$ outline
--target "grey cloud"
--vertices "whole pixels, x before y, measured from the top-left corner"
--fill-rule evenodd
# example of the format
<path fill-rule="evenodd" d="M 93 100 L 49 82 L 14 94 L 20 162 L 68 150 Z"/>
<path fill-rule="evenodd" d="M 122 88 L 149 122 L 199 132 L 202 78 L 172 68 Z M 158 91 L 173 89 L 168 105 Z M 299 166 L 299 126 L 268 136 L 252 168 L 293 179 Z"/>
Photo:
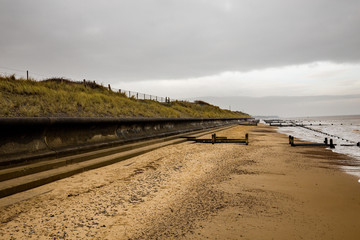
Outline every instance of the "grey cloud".
<path fill-rule="evenodd" d="M 360 21 L 360 1 L 354 0 L 337 1 L 333 0 L 274 0 L 270 1 L 200 0 L 169 0 L 77 1 L 49 1 L 1 0 L 0 5 L 0 24 L 1 28 L 0 49 L 0 65 L 22 68 L 30 68 L 43 73 L 58 75 L 126 80 L 177 78 L 205 76 L 225 71 L 241 71 L 324 60 L 338 62 L 360 62 L 360 51 L 356 51 L 360 43 L 360 32 L 358 28 Z"/>

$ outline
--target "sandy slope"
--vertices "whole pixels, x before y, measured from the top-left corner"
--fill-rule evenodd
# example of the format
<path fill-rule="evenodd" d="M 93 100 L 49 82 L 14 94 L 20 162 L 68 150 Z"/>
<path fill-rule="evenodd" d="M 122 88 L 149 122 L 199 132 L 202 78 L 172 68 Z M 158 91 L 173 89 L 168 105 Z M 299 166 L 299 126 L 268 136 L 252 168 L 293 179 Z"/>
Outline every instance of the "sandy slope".
<path fill-rule="evenodd" d="M 217 134 L 231 138 L 242 138 L 247 131 L 250 136 L 250 145 L 230 144 L 198 144 L 186 143 L 167 147 L 106 167 L 81 174 L 29 191 L 0 200 L 0 239 L 24 239 L 28 238 L 41 239 L 93 239 L 207 239 L 360 239 L 360 185 L 355 178 L 339 171 L 336 164 L 338 159 L 342 157 L 344 164 L 351 163 L 350 159 L 321 148 L 313 148 L 289 147 L 286 136 L 276 133 L 272 128 L 264 126 L 256 127 L 239 126 Z"/>

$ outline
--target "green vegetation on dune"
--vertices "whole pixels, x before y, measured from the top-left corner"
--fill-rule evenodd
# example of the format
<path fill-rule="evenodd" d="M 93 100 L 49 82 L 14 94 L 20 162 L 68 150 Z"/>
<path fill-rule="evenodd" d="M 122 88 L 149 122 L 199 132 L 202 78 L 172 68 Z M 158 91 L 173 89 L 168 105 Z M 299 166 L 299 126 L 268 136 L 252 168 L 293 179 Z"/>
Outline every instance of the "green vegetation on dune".
<path fill-rule="evenodd" d="M 50 79 L 40 82 L 31 80 L 17 79 L 13 76 L 0 76 L 0 117 L 169 117 L 178 118 L 187 117 L 210 118 L 226 118 L 249 117 L 249 115 L 243 113 L 220 109 L 219 107 L 211 105 L 201 101 L 197 101 L 193 103 L 182 101 L 174 101 L 170 103 L 162 103 L 151 100 L 139 100 L 132 98 L 128 98 L 125 94 L 113 92 L 102 86 L 94 83 L 88 83 L 74 82 L 63 79 Z"/>

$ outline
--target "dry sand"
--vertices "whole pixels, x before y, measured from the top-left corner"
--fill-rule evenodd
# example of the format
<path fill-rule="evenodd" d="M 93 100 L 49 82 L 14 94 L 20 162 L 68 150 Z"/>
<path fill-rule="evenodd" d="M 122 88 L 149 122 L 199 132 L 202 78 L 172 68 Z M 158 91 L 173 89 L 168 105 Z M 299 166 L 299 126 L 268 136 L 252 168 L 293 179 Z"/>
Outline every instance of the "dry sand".
<path fill-rule="evenodd" d="M 143 155 L 106 167 L 87 172 L 0 200 L 0 239 L 200 239 L 360 239 L 360 186 L 356 178 L 339 171 L 338 162 L 350 165 L 351 159 L 320 147 L 289 147 L 287 136 L 275 132 L 273 128 L 266 126 L 251 127 L 247 126 L 238 126 L 216 134 L 230 138 L 243 138 L 247 131 L 250 137 L 250 145 L 232 144 L 216 144 L 186 143 L 165 147 Z"/>

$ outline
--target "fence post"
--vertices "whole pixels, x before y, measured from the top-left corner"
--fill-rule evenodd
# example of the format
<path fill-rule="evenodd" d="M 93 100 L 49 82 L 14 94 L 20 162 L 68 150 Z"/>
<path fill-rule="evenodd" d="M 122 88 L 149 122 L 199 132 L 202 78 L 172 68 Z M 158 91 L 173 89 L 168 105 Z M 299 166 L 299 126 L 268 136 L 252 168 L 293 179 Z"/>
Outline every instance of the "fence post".
<path fill-rule="evenodd" d="M 111 87 L 109 83 L 108 86 L 109 91 L 111 91 Z"/>
<path fill-rule="evenodd" d="M 249 137 L 247 132 L 245 136 L 246 144 L 247 146 L 249 142 Z"/>
<path fill-rule="evenodd" d="M 138 100 L 138 93 L 136 95 Z"/>
<path fill-rule="evenodd" d="M 29 80 L 29 73 L 27 69 L 26 73 L 27 71 L 27 80 Z"/>
<path fill-rule="evenodd" d="M 328 138 L 325 138 L 324 143 L 326 145 L 328 145 Z"/>
<path fill-rule="evenodd" d="M 86 80 L 84 78 L 83 81 L 84 87 L 86 87 Z"/>

